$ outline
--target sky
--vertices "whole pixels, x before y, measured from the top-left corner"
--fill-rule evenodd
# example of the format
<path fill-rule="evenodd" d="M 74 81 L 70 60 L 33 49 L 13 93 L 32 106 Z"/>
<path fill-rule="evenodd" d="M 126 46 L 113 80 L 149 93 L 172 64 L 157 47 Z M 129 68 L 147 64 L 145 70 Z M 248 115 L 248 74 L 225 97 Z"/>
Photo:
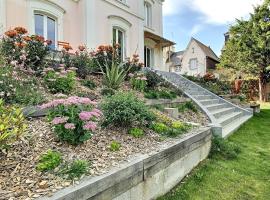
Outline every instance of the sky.
<path fill-rule="evenodd" d="M 177 51 L 185 49 L 192 36 L 213 49 L 216 54 L 219 55 L 224 44 L 224 33 L 226 33 L 231 25 L 235 22 L 235 19 L 246 19 L 249 17 L 249 13 L 253 11 L 253 6 L 262 3 L 262 0 L 165 0 L 163 9 L 164 21 L 164 37 L 177 43 L 176 48 Z"/>

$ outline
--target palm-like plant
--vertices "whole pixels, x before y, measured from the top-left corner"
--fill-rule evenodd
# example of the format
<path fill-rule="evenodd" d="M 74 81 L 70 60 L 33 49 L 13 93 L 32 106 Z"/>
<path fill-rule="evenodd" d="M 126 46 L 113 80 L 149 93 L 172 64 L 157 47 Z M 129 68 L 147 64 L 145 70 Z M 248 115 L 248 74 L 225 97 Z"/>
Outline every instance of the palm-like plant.
<path fill-rule="evenodd" d="M 125 64 L 123 63 L 118 64 L 118 63 L 113 61 L 110 66 L 107 61 L 106 66 L 106 68 L 105 66 L 106 71 L 102 70 L 103 76 L 104 74 L 103 80 L 103 84 L 108 88 L 114 89 L 115 90 L 119 89 L 119 88 L 124 81 L 126 77 L 129 70 L 130 69 L 125 70 L 123 66 Z"/>

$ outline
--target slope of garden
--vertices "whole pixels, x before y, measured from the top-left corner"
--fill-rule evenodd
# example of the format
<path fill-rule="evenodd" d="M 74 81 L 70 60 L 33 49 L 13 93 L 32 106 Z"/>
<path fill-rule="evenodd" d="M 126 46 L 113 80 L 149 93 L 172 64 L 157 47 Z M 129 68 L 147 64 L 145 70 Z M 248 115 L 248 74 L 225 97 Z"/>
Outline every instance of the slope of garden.
<path fill-rule="evenodd" d="M 143 70 L 143 64 L 139 63 L 138 55 L 133 55 L 130 60 L 122 62 L 118 54 L 120 50 L 117 44 L 113 46 L 101 46 L 95 51 L 88 51 L 85 46 L 79 46 L 73 54 L 72 47 L 67 45 L 59 52 L 54 52 L 50 50 L 51 41 L 45 41 L 42 36 L 30 36 L 24 28 L 17 27 L 14 29 L 6 32 L 0 44 L 0 57 L 0 155 L 0 199 L 32 199 L 45 195 L 49 195 L 72 184 L 77 184 L 81 178 L 87 175 L 94 176 L 104 173 L 112 166 L 117 166 L 121 162 L 127 162 L 129 158 L 139 154 L 146 154 L 158 149 L 159 145 L 169 142 L 176 137 L 181 137 L 197 127 L 207 124 L 207 119 L 189 99 L 183 97 L 181 92 L 164 81 L 153 72 Z M 146 99 L 165 99 L 169 101 L 173 99 L 182 99 L 179 104 L 173 105 L 146 106 Z M 45 112 L 46 116 L 34 117 L 30 110 L 26 116 L 22 111 L 23 108 L 28 108 L 34 106 Z M 163 113 L 165 107 L 173 107 L 179 114 L 174 118 Z"/>

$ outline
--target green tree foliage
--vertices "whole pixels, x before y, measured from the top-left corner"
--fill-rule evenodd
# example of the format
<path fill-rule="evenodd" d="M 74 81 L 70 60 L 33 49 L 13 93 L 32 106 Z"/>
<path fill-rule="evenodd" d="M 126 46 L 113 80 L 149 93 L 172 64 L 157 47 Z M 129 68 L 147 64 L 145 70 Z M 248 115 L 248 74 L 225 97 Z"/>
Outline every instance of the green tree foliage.
<path fill-rule="evenodd" d="M 230 38 L 226 45 L 221 57 L 221 63 L 220 65 L 224 67 L 235 68 L 236 70 L 251 74 L 259 79 L 260 97 L 261 102 L 266 100 L 266 84 L 270 77 L 270 0 L 264 0 L 263 4 L 259 6 L 254 7 L 254 13 L 250 15 L 250 20 L 237 20 L 235 25 L 231 27 L 229 32 Z"/>

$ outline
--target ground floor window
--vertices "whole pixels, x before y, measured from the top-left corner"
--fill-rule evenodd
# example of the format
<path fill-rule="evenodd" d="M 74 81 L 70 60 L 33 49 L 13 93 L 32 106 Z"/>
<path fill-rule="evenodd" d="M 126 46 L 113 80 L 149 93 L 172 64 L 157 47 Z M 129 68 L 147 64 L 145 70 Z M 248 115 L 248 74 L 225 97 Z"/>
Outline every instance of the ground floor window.
<path fill-rule="evenodd" d="M 119 56 L 123 61 L 125 58 L 125 32 L 121 29 L 117 28 L 113 28 L 113 45 L 118 44 L 119 46 Z"/>
<path fill-rule="evenodd" d="M 145 67 L 153 67 L 153 49 L 146 46 L 144 48 L 144 59 Z"/>
<path fill-rule="evenodd" d="M 35 34 L 38 35 L 43 36 L 45 39 L 53 41 L 52 42 L 52 44 L 50 46 L 51 49 L 55 49 L 56 48 L 57 34 L 56 19 L 52 17 L 43 14 L 37 13 L 35 13 Z"/>

